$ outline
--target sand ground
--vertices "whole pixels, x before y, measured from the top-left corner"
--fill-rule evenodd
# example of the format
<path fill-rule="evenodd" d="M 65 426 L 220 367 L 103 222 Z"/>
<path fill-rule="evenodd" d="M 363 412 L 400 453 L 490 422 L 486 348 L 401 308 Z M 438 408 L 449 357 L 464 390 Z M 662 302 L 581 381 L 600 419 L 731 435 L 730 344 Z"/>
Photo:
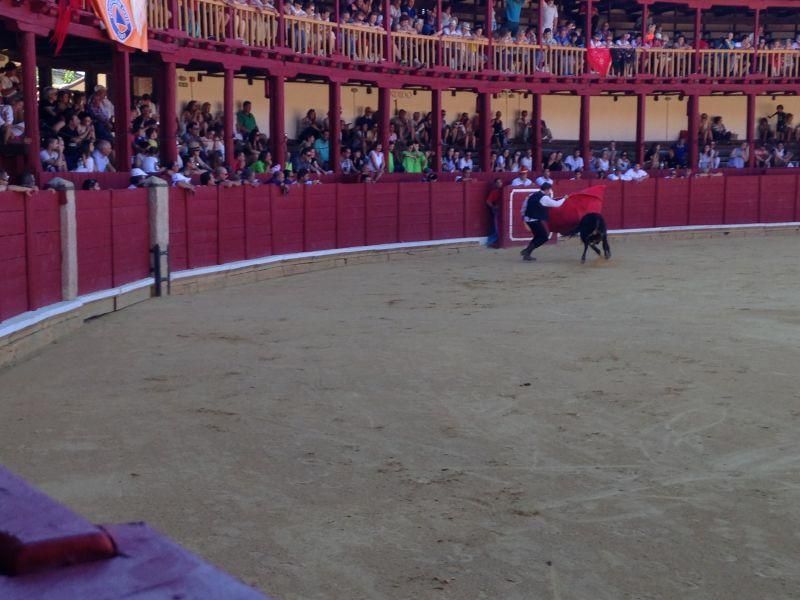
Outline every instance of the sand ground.
<path fill-rule="evenodd" d="M 279 599 L 714 599 L 775 600 L 800 598 L 800 301 L 797 235 L 672 241 L 630 240 L 615 244 L 613 260 L 579 265 L 576 242 L 543 248 L 539 263 L 522 263 L 516 252 L 479 249 L 309 274 L 195 295 L 154 300 L 88 323 L 83 329 L 22 363 L 0 371 L 0 461 L 95 522 L 146 521 L 219 566 Z"/>

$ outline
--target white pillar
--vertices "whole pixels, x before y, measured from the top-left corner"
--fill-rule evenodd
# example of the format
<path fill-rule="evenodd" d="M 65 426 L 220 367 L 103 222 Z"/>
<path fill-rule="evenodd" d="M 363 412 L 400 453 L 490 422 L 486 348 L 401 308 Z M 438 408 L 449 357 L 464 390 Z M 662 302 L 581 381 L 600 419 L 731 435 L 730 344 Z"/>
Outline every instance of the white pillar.
<path fill-rule="evenodd" d="M 60 178 L 54 178 L 48 182 L 47 187 L 56 191 L 61 195 L 60 212 L 62 268 L 62 296 L 64 301 L 75 299 L 78 294 L 78 266 L 77 243 L 76 198 L 74 184 L 67 180 Z"/>
<path fill-rule="evenodd" d="M 149 216 L 150 226 L 150 242 L 151 248 L 158 245 L 162 252 L 167 251 L 169 246 L 169 188 L 167 182 L 160 178 L 154 177 L 149 177 L 144 184 L 148 189 Z M 160 270 L 162 277 L 166 277 L 168 270 L 168 256 L 163 254 L 158 257 L 160 264 Z"/>

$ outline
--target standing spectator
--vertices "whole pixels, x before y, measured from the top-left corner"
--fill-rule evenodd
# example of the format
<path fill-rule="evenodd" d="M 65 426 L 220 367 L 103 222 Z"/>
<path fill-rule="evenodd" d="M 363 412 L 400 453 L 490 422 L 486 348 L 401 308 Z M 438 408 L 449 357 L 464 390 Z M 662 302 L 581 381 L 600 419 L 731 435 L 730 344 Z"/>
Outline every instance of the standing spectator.
<path fill-rule="evenodd" d="M 382 145 L 379 141 L 374 148 L 369 154 L 368 159 L 368 165 L 373 181 L 377 182 L 384 173 L 385 171 L 385 158 Z"/>
<path fill-rule="evenodd" d="M 775 112 L 766 118 L 769 119 L 776 118 L 775 135 L 776 141 L 783 141 L 784 137 L 785 130 L 786 114 L 783 105 L 778 105 Z"/>
<path fill-rule="evenodd" d="M 688 165 L 688 148 L 686 145 L 685 139 L 682 136 L 678 141 L 673 148 L 676 163 L 679 167 L 684 168 Z"/>
<path fill-rule="evenodd" d="M 25 124 L 23 120 L 23 100 L 22 95 L 18 94 L 5 99 L 7 104 L 0 106 L 0 139 L 4 145 L 10 142 L 22 141 L 25 130 Z"/>
<path fill-rule="evenodd" d="M 548 28 L 556 32 L 558 25 L 558 9 L 555 4 L 555 0 L 543 0 L 541 8 L 542 21 L 539 27 L 540 31 L 543 31 Z M 591 32 L 587 32 L 588 35 Z"/>
<path fill-rule="evenodd" d="M 242 109 L 238 111 L 236 116 L 237 120 L 237 130 L 242 135 L 242 139 L 247 139 L 250 134 L 255 130 L 257 130 L 257 126 L 255 118 L 252 112 L 252 103 L 249 101 L 244 101 L 242 105 Z"/>
<path fill-rule="evenodd" d="M 332 170 L 330 164 L 330 132 L 326 130 L 321 132 L 321 136 L 314 141 L 313 147 L 316 153 L 318 159 L 324 170 Z"/>
<path fill-rule="evenodd" d="M 500 204 L 502 200 L 502 192 L 503 184 L 501 178 L 497 178 L 492 182 L 492 186 L 485 202 L 490 213 L 490 223 L 489 232 L 487 238 L 487 247 L 498 248 L 500 228 Z"/>
<path fill-rule="evenodd" d="M 96 85 L 94 89 L 94 93 L 89 100 L 87 109 L 92 118 L 96 138 L 100 140 L 105 140 L 111 142 L 114 140 L 113 129 L 113 125 L 115 110 L 113 105 L 107 96 L 107 89 L 101 85 Z"/>

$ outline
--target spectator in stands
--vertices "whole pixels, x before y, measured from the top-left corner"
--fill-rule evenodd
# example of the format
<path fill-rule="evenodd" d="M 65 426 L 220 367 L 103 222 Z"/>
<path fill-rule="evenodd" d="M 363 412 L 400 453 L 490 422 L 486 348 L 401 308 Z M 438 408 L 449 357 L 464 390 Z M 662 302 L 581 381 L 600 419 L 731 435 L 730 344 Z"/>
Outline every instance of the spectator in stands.
<path fill-rule="evenodd" d="M 610 162 L 610 154 L 607 149 L 603 149 L 599 157 L 595 159 L 593 167 L 596 173 L 606 175 L 611 167 Z"/>
<path fill-rule="evenodd" d="M 718 153 L 714 147 L 710 144 L 706 144 L 699 158 L 698 165 L 700 171 L 719 168 L 720 160 Z"/>
<path fill-rule="evenodd" d="M 192 173 L 196 173 L 213 170 L 211 166 L 202 159 L 202 148 L 199 142 L 191 142 L 188 148 L 188 154 L 185 163 Z"/>
<path fill-rule="evenodd" d="M 50 172 L 62 171 L 66 170 L 66 165 L 64 159 L 59 150 L 59 138 L 54 137 L 50 137 L 46 140 L 44 148 L 40 152 L 40 158 L 43 170 Z"/>
<path fill-rule="evenodd" d="M 524 169 L 519 172 L 519 176 L 512 180 L 511 185 L 513 187 L 530 187 L 533 183 L 528 177 L 528 173 L 527 169 Z"/>
<path fill-rule="evenodd" d="M 757 136 L 759 141 L 764 144 L 768 142 L 771 137 L 771 129 L 769 125 L 768 119 L 762 117 L 759 121 L 757 132 Z"/>
<path fill-rule="evenodd" d="M 4 145 L 13 142 L 22 141 L 24 136 L 25 126 L 23 119 L 23 100 L 20 94 L 9 96 L 4 98 L 5 104 L 0 105 L 0 140 Z"/>
<path fill-rule="evenodd" d="M 515 37 L 520 27 L 521 12 L 526 0 L 505 0 L 505 13 L 506 19 L 505 28 Z M 548 0 L 552 3 L 554 0 Z"/>
<path fill-rule="evenodd" d="M 542 186 L 545 183 L 553 184 L 553 181 L 551 177 L 551 171 L 546 167 L 543 171 L 542 175 L 537 178 L 535 182 L 538 186 Z"/>
<path fill-rule="evenodd" d="M 423 173 L 428 164 L 424 154 L 419 149 L 419 144 L 413 141 L 408 150 L 404 151 L 402 155 L 403 157 L 402 161 L 404 172 L 411 173 Z"/>
<path fill-rule="evenodd" d="M 564 161 L 564 165 L 566 168 L 566 170 L 572 171 L 576 171 L 584 169 L 584 160 L 581 156 L 581 152 L 579 148 L 576 148 L 572 155 L 566 157 Z"/>
<path fill-rule="evenodd" d="M 705 144 L 709 143 L 712 139 L 711 125 L 711 121 L 706 113 L 702 113 L 700 117 L 700 122 L 697 134 L 698 134 L 699 141 L 701 144 Z"/>
<path fill-rule="evenodd" d="M 623 180 L 623 173 L 618 167 L 614 167 L 608 175 L 607 178 L 610 181 L 618 181 Z"/>
<path fill-rule="evenodd" d="M 760 168 L 767 168 L 771 167 L 772 155 L 767 149 L 765 145 L 761 144 L 754 152 L 754 156 L 756 161 L 756 166 Z"/>
<path fill-rule="evenodd" d="M 730 140 L 731 136 L 731 132 L 728 131 L 722 121 L 722 116 L 715 116 L 712 121 L 711 129 L 713 141 L 726 141 Z"/>
<path fill-rule="evenodd" d="M 783 142 L 779 142 L 772 151 L 772 165 L 775 167 L 782 167 L 793 166 L 791 161 L 793 154 L 786 149 Z"/>
<path fill-rule="evenodd" d="M 23 91 L 19 77 L 19 67 L 14 62 L 10 61 L 2 68 L 2 74 L 0 74 L 0 95 L 5 98 L 20 94 Z"/>
<path fill-rule="evenodd" d="M 688 148 L 686 145 L 685 139 L 682 136 L 678 141 L 673 147 L 674 154 L 676 163 L 678 167 L 685 168 L 688 164 Z"/>
<path fill-rule="evenodd" d="M 465 168 L 469 168 L 472 172 L 474 169 L 474 165 L 472 156 L 472 152 L 466 151 L 463 157 L 459 158 L 457 166 L 459 170 L 463 170 Z"/>
<path fill-rule="evenodd" d="M 616 161 L 616 167 L 623 173 L 627 172 L 630 168 L 631 164 L 627 151 L 622 151 Z"/>
<path fill-rule="evenodd" d="M 749 159 L 749 145 L 747 142 L 743 142 L 739 147 L 733 149 L 730 154 L 727 164 L 728 167 L 740 169 L 745 167 Z"/>
<path fill-rule="evenodd" d="M 661 145 L 656 143 L 657 144 L 652 144 L 645 155 L 644 165 L 645 169 L 657 170 L 661 168 Z"/>
<path fill-rule="evenodd" d="M 369 153 L 367 165 L 370 171 L 370 174 L 376 183 L 385 172 L 385 157 L 382 144 L 378 142 L 370 153 Z"/>
<path fill-rule="evenodd" d="M 10 178 L 7 172 L 3 170 L 0 170 L 0 192 L 11 191 L 24 193 L 29 196 L 37 189 L 27 185 L 14 185 L 10 183 Z"/>
<path fill-rule="evenodd" d="M 778 105 L 775 112 L 767 117 L 768 120 L 774 118 L 776 119 L 775 134 L 775 141 L 784 141 L 786 126 L 786 115 L 783 105 Z"/>
<path fill-rule="evenodd" d="M 459 175 L 456 176 L 455 181 L 458 182 L 467 183 L 473 181 L 471 169 L 465 167 L 465 168 L 461 170 Z"/>
<path fill-rule="evenodd" d="M 331 170 L 330 159 L 330 133 L 327 129 L 321 132 L 320 137 L 315 140 L 313 146 L 318 160 L 323 170 Z"/>
<path fill-rule="evenodd" d="M 191 182 L 191 169 L 187 164 L 180 168 L 176 161 L 172 161 L 166 164 L 165 174 L 170 178 L 171 185 L 174 187 L 179 187 L 187 190 L 193 192 L 195 189 Z"/>
<path fill-rule="evenodd" d="M 633 165 L 624 175 L 625 180 L 629 181 L 640 182 L 645 180 L 649 178 L 649 174 L 644 170 L 640 167 L 639 163 L 634 163 Z"/>
<path fill-rule="evenodd" d="M 101 190 L 99 183 L 96 179 L 90 178 L 84 180 L 80 188 L 85 191 L 97 191 Z"/>
<path fill-rule="evenodd" d="M 135 189 L 143 187 L 144 183 L 147 178 L 147 174 L 141 169 L 137 168 L 133 168 L 130 173 L 130 183 L 127 189 Z"/>
<path fill-rule="evenodd" d="M 96 85 L 93 94 L 89 100 L 87 110 L 92 118 L 95 133 L 97 140 L 105 140 L 112 143 L 114 139 L 113 132 L 113 124 L 115 112 L 114 106 L 107 96 L 107 89 L 101 85 Z"/>
<path fill-rule="evenodd" d="M 490 191 L 485 202 L 490 214 L 490 224 L 487 239 L 487 247 L 498 248 L 499 236 L 501 227 L 500 220 L 500 206 L 502 199 L 502 193 L 503 183 L 500 178 L 494 178 Z"/>
<path fill-rule="evenodd" d="M 253 162 L 250 167 L 253 173 L 257 174 L 261 174 L 266 173 L 271 171 L 272 167 L 272 160 L 271 153 L 265 150 L 260 153 L 257 160 Z"/>
<path fill-rule="evenodd" d="M 241 110 L 237 112 L 236 116 L 237 130 L 241 135 L 243 139 L 247 139 L 251 132 L 258 130 L 254 114 L 252 112 L 252 103 L 249 101 L 244 101 Z"/>
<path fill-rule="evenodd" d="M 497 111 L 492 122 L 492 137 L 493 145 L 495 142 L 502 151 L 508 145 L 509 129 L 503 127 L 502 112 Z"/>

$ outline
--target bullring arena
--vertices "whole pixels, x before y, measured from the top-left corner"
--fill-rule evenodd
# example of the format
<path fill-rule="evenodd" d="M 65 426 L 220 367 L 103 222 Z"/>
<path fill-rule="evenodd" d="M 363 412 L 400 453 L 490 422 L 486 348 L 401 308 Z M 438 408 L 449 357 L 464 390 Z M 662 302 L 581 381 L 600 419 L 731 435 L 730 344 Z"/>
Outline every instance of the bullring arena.
<path fill-rule="evenodd" d="M 523 263 L 514 249 L 494 251 L 472 246 L 414 250 L 343 267 L 144 302 L 92 321 L 32 356 L 0 371 L 3 417 L 0 421 L 0 447 L 5 465 L 94 522 L 146 521 L 202 557 L 276 598 L 447 598 L 558 599 L 796 598 L 800 588 L 797 421 L 800 416 L 796 369 L 800 361 L 796 229 L 665 236 L 611 236 L 614 258 L 579 264 L 576 241 L 544 247 L 536 264 Z"/>

